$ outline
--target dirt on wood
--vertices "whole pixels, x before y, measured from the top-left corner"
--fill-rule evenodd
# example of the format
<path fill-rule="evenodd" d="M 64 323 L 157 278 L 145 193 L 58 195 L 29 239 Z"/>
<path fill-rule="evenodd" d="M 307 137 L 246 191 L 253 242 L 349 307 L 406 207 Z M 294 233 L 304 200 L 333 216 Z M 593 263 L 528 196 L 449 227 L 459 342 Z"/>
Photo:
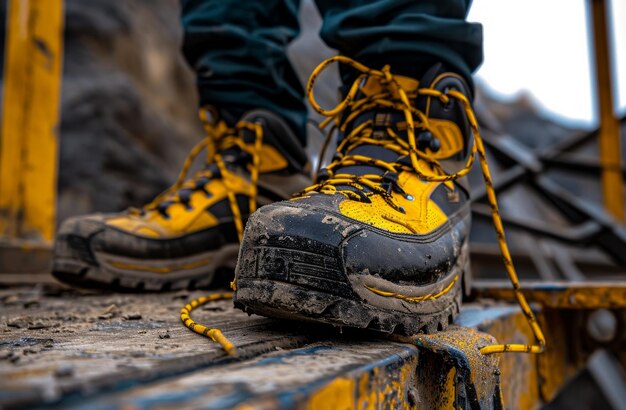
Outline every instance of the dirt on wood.
<path fill-rule="evenodd" d="M 114 388 L 125 381 L 148 381 L 198 368 L 220 364 L 234 360 L 225 355 L 220 346 L 184 327 L 179 318 L 180 308 L 189 301 L 206 293 L 201 291 L 184 291 L 156 294 L 125 294 L 75 290 L 51 283 L 32 286 L 8 287 L 0 288 L 0 397 L 0 407 L 54 402 L 70 394 L 85 395 Z M 195 310 L 192 315 L 197 322 L 221 328 L 237 346 L 242 358 L 255 356 L 273 350 L 300 346 L 315 338 L 297 324 L 278 322 L 259 317 L 251 317 L 233 308 L 230 300 L 211 303 Z"/>

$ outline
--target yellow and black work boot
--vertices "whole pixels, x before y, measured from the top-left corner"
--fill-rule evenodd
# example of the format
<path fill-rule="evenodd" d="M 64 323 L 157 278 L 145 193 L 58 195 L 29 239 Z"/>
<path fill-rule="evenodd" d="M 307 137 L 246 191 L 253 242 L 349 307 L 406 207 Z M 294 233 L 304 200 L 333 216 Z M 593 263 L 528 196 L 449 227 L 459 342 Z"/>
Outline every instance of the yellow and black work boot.
<path fill-rule="evenodd" d="M 345 61 L 361 73 L 343 101 L 333 109 L 323 110 L 313 98 L 313 83 L 327 62 L 314 72 L 309 83 L 309 99 L 317 111 L 328 116 L 339 131 L 339 142 L 332 163 L 318 174 L 317 182 L 290 200 L 264 206 L 251 216 L 245 231 L 236 272 L 235 306 L 248 312 L 267 316 L 303 320 L 407 334 L 440 330 L 452 322 L 459 310 L 465 273 L 469 273 L 468 237 L 470 226 L 469 189 L 463 177 L 471 166 L 472 134 L 466 114 L 470 109 L 470 89 L 460 76 L 446 71 L 440 63 L 432 68 L 419 80 L 393 75 L 388 67 L 375 71 L 343 56 Z"/>
<path fill-rule="evenodd" d="M 286 198 L 312 183 L 306 170 L 307 156 L 299 141 L 286 123 L 276 115 L 264 110 L 255 110 L 245 114 L 235 127 L 227 127 L 224 121 L 212 121 L 209 111 L 202 109 L 208 136 L 193 149 L 176 184 L 141 209 L 133 209 L 117 214 L 97 214 L 71 218 L 63 223 L 58 233 L 54 251 L 53 274 L 62 281 L 77 285 L 143 290 L 161 290 L 209 286 L 219 268 L 229 268 L 229 276 L 235 268 L 241 234 L 248 215 L 261 205 Z M 205 166 L 190 177 L 186 175 L 193 160 L 204 148 L 208 152 Z"/>

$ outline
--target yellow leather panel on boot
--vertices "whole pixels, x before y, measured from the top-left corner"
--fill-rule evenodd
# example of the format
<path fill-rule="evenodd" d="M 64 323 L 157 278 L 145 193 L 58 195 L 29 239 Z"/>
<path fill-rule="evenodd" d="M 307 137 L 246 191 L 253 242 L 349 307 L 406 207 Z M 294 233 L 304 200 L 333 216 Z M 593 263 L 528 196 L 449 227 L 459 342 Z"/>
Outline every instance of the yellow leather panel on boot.
<path fill-rule="evenodd" d="M 195 232 L 215 226 L 220 221 L 214 216 L 205 210 L 220 201 L 226 200 L 229 191 L 235 194 L 250 196 L 252 189 L 248 180 L 229 171 L 225 171 L 220 180 L 212 180 L 204 187 L 211 195 L 210 197 L 201 191 L 196 191 L 191 194 L 188 208 L 180 203 L 174 203 L 168 207 L 169 218 L 165 217 L 155 210 L 146 213 L 142 215 L 130 213 L 112 218 L 107 221 L 107 225 L 141 236 L 153 238 L 170 238 Z"/>
<path fill-rule="evenodd" d="M 424 234 L 432 231 L 446 222 L 447 218 L 444 212 L 430 199 L 430 195 L 441 184 L 437 182 L 427 182 L 421 181 L 415 175 L 404 172 L 399 175 L 399 183 L 403 188 L 414 200 L 409 200 L 404 196 L 396 193 L 392 193 L 393 200 L 406 211 L 406 215 L 394 209 L 379 195 L 370 196 L 371 203 L 346 200 L 339 203 L 339 209 L 342 214 L 348 217 L 387 231 L 397 233 L 405 233 Z"/>
<path fill-rule="evenodd" d="M 438 151 L 429 153 L 436 160 L 448 158 L 459 153 L 464 148 L 464 140 L 462 132 L 458 125 L 450 121 L 439 119 L 429 119 L 429 123 L 434 134 L 439 139 L 441 146 Z"/>
<path fill-rule="evenodd" d="M 388 91 L 388 88 L 381 84 L 381 82 L 377 78 L 370 77 L 361 88 L 361 90 L 365 95 L 370 96 Z M 394 78 L 402 89 L 406 91 L 408 95 L 416 93 L 419 87 L 419 82 L 415 79 L 409 77 L 397 75 Z"/>
<path fill-rule="evenodd" d="M 441 145 L 437 152 L 433 152 L 432 150 L 427 150 L 429 156 L 433 159 L 440 160 L 449 158 L 461 152 L 464 146 L 464 140 L 462 132 L 458 125 L 450 121 L 439 119 L 428 119 L 429 125 L 432 132 L 439 140 Z M 395 124 L 399 131 L 406 131 L 406 122 L 399 122 Z"/>
<path fill-rule="evenodd" d="M 259 171 L 261 173 L 265 173 L 278 171 L 284 169 L 288 166 L 288 161 L 279 153 L 277 149 L 270 145 L 263 144 L 260 151 L 259 156 L 260 156 Z"/>

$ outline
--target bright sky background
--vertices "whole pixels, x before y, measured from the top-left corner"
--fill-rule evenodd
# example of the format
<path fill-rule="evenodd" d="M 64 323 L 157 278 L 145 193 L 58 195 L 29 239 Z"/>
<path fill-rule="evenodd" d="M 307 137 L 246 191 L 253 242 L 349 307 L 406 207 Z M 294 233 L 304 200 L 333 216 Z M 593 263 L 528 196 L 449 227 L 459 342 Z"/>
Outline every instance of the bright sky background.
<path fill-rule="evenodd" d="M 478 80 L 500 96 L 513 97 L 526 89 L 547 111 L 564 119 L 574 120 L 583 125 L 592 125 L 597 117 L 593 109 L 590 53 L 587 29 L 587 0 L 474 0 L 468 20 L 480 22 L 484 25 L 484 47 L 485 61 L 477 73 Z M 615 85 L 617 89 L 614 95 L 617 113 L 626 114 L 626 0 L 611 0 L 613 35 L 614 48 L 619 51 L 613 54 Z"/>

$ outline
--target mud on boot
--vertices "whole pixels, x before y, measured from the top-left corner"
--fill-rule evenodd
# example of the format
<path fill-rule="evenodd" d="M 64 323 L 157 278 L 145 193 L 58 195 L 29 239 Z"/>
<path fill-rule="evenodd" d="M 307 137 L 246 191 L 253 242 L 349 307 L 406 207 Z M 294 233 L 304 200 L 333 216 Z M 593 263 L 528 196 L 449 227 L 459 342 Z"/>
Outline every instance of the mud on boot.
<path fill-rule="evenodd" d="M 339 57 L 361 72 L 339 109 L 323 111 L 312 98 L 313 83 L 308 87 L 313 107 L 333 120 L 340 132 L 339 142 L 332 162 L 318 174 L 317 182 L 290 200 L 264 206 L 252 215 L 245 231 L 236 272 L 235 306 L 250 312 L 273 317 L 303 320 L 407 334 L 445 329 L 459 311 L 463 286 L 469 263 L 468 239 L 470 226 L 469 188 L 464 177 L 471 166 L 470 152 L 471 134 L 464 104 L 471 98 L 469 87 L 460 76 L 446 71 L 441 64 L 432 67 L 420 80 L 392 75 L 387 67 L 381 71 L 372 70 L 344 57 Z M 312 75 L 313 82 L 319 70 Z"/>
<path fill-rule="evenodd" d="M 208 135 L 192 151 L 176 184 L 145 207 L 114 214 L 96 214 L 72 218 L 62 223 L 56 238 L 53 263 L 53 273 L 60 281 L 81 286 L 152 291 L 210 286 L 218 271 L 225 270 L 229 276 L 223 283 L 229 282 L 236 263 L 241 233 L 248 216 L 258 206 L 286 198 L 311 183 L 305 168 L 307 158 L 300 142 L 283 120 L 268 111 L 257 110 L 246 113 L 234 127 L 228 127 L 224 121 L 212 119 L 208 111 L 202 110 Z M 194 158 L 204 147 L 208 151 L 205 166 L 187 178 L 187 172 Z"/>

